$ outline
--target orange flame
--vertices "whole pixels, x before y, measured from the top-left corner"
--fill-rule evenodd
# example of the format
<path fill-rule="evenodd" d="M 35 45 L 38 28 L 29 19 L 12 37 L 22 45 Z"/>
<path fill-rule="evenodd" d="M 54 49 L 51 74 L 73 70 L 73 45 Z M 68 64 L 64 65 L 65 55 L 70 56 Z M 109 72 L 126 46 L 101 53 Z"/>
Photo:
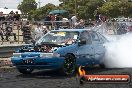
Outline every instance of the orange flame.
<path fill-rule="evenodd" d="M 83 70 L 81 65 L 78 70 L 79 71 L 79 75 L 82 76 L 84 76 L 86 73 L 84 69 Z"/>

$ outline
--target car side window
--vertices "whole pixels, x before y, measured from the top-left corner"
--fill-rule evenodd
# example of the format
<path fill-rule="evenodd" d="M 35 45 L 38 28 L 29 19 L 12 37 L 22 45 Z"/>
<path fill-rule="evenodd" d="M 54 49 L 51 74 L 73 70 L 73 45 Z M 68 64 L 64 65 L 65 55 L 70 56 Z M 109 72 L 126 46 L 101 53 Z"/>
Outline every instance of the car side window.
<path fill-rule="evenodd" d="M 92 32 L 90 33 L 92 38 L 93 43 L 100 43 L 100 40 L 98 35 L 96 34 L 98 33 Z"/>
<path fill-rule="evenodd" d="M 86 41 L 86 44 L 91 44 L 91 37 L 88 31 L 83 31 L 80 35 L 80 40 L 83 39 L 87 40 Z"/>

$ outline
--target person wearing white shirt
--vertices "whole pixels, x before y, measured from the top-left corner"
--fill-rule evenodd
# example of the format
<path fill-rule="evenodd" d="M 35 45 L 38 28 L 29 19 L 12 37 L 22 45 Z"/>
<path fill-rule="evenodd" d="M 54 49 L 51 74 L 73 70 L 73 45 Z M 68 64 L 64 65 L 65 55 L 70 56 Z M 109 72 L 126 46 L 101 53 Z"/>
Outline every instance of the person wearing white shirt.
<path fill-rule="evenodd" d="M 43 29 L 41 28 L 41 24 L 38 24 L 34 31 L 35 37 L 35 41 L 38 40 L 42 35 L 43 37 Z"/>
<path fill-rule="evenodd" d="M 74 14 L 74 17 L 73 15 L 71 19 L 72 23 L 72 28 L 74 28 L 76 23 L 77 23 L 77 18 Z"/>

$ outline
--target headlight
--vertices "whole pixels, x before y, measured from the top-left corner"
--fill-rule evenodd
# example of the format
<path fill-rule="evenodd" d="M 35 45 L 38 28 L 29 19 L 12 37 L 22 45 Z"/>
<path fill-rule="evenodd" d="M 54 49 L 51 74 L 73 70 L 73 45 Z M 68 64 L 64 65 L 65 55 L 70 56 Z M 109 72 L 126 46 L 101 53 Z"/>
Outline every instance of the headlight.
<path fill-rule="evenodd" d="M 53 57 L 53 53 L 41 53 L 40 56 L 41 57 L 45 58 L 48 57 L 48 58 Z"/>
<path fill-rule="evenodd" d="M 56 53 L 42 53 L 41 52 L 40 57 L 46 58 L 46 57 L 50 58 L 55 57 L 60 57 L 60 54 Z"/>
<path fill-rule="evenodd" d="M 13 53 L 13 57 L 21 57 L 21 53 Z"/>

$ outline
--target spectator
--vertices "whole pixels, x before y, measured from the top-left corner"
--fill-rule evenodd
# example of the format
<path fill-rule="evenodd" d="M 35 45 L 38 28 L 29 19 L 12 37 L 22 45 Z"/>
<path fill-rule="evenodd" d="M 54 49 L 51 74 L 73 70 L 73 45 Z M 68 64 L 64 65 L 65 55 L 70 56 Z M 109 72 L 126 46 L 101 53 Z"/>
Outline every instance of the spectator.
<path fill-rule="evenodd" d="M 50 14 L 51 21 L 55 21 L 55 15 L 54 14 Z"/>
<path fill-rule="evenodd" d="M 31 37 L 31 29 L 29 23 L 30 22 L 26 22 L 26 23 L 23 27 L 22 29 L 23 33 L 23 41 L 27 44 L 31 43 L 30 42 L 29 40 L 33 39 Z"/>
<path fill-rule="evenodd" d="M 13 35 L 14 36 L 14 40 L 17 41 L 16 38 L 16 33 L 13 33 L 13 32 L 11 24 L 7 24 L 6 31 L 5 29 L 6 33 L 5 32 L 6 36 L 6 40 L 9 41 L 8 37 L 9 38 L 10 35 L 11 37 Z"/>
<path fill-rule="evenodd" d="M 8 21 L 14 21 L 14 13 L 15 12 L 11 11 L 8 16 Z"/>
<path fill-rule="evenodd" d="M 44 21 L 51 21 L 51 16 L 49 15 L 45 17 Z M 44 22 L 45 25 L 51 25 L 51 22 Z"/>
<path fill-rule="evenodd" d="M 14 13 L 14 21 L 20 21 L 20 13 L 19 15 L 17 10 L 15 15 Z"/>
<path fill-rule="evenodd" d="M 41 24 L 38 24 L 34 31 L 35 37 L 35 41 L 37 41 L 43 34 L 43 29 L 41 28 Z"/>
<path fill-rule="evenodd" d="M 4 17 L 3 12 L 0 12 L 0 22 L 0 26 L 4 23 L 2 22 L 1 21 L 3 21 L 5 20 L 5 15 Z"/>
<path fill-rule="evenodd" d="M 3 35 L 4 33 L 2 28 L 0 26 L 0 34 L 2 42 L 4 39 Z"/>
<path fill-rule="evenodd" d="M 57 22 L 56 23 L 56 29 L 58 30 L 60 27 L 61 23 L 59 21 L 63 20 L 62 19 L 60 15 L 61 14 L 57 14 L 56 16 L 55 14 L 55 18 Z"/>
<path fill-rule="evenodd" d="M 15 15 L 14 13 L 14 21 L 16 21 L 17 26 L 17 30 L 19 26 L 20 21 L 19 23 L 20 19 L 20 13 L 19 15 L 17 10 Z"/>
<path fill-rule="evenodd" d="M 75 24 L 77 23 L 77 18 L 74 14 L 71 18 L 72 24 L 72 28 L 75 28 Z"/>
<path fill-rule="evenodd" d="M 50 14 L 51 22 L 52 26 L 56 25 L 55 24 L 54 20 L 55 22 L 56 20 L 55 15 L 54 14 Z"/>
<path fill-rule="evenodd" d="M 84 27 L 84 23 L 85 25 L 84 20 L 80 19 L 80 21 L 75 23 L 75 28 L 78 29 L 83 29 Z"/>
<path fill-rule="evenodd" d="M 0 12 L 0 21 L 4 21 L 5 19 L 4 14 L 3 16 L 3 12 Z"/>

